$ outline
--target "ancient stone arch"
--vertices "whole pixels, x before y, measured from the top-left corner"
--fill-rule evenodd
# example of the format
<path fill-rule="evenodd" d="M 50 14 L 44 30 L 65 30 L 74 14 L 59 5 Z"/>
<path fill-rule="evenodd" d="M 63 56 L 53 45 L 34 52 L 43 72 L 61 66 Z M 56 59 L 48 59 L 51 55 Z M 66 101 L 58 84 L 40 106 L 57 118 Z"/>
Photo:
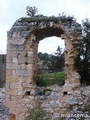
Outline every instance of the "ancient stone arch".
<path fill-rule="evenodd" d="M 63 16 L 59 17 L 50 17 L 40 16 L 37 16 L 33 17 L 21 18 L 16 21 L 10 30 L 7 34 L 7 53 L 6 82 L 6 88 L 7 92 L 6 96 L 7 106 L 9 107 L 11 116 L 13 114 L 15 115 L 16 120 L 21 120 L 25 119 L 21 116 L 25 116 L 26 112 L 28 108 L 26 106 L 25 95 L 27 94 L 31 95 L 29 96 L 31 100 L 31 101 L 27 102 L 27 104 L 31 104 L 34 99 L 32 101 L 32 95 L 33 97 L 37 94 L 35 94 L 37 90 L 36 82 L 37 78 L 37 53 L 39 41 L 47 37 L 54 36 L 60 37 L 64 39 L 65 45 L 65 70 L 66 76 L 65 83 L 62 94 L 64 93 L 67 94 L 71 92 L 80 86 L 80 77 L 75 66 L 75 60 L 74 60 L 77 54 L 77 51 L 79 47 L 81 36 L 81 25 L 75 21 L 72 17 L 67 17 Z M 12 120 L 11 117 L 10 120 Z"/>

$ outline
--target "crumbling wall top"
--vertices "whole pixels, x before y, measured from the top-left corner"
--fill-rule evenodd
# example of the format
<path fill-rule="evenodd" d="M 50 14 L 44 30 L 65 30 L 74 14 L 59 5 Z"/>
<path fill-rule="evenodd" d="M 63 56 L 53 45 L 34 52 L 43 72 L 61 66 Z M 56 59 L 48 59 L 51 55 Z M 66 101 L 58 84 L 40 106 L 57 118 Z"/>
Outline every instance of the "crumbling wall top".
<path fill-rule="evenodd" d="M 67 16 L 69 17 L 64 16 L 54 17 L 56 16 L 51 16 L 49 17 L 41 15 L 36 15 L 38 16 L 30 17 L 24 17 L 20 18 L 17 20 L 15 20 L 17 21 L 13 24 L 12 29 L 16 27 L 17 26 L 37 26 L 41 23 L 46 24 L 44 23 L 49 23 L 47 24 L 54 22 L 52 23 L 59 24 L 63 24 L 64 26 L 68 26 L 68 27 L 73 29 L 76 30 L 81 31 L 81 25 L 75 21 L 77 20 L 74 19 L 74 17 Z"/>

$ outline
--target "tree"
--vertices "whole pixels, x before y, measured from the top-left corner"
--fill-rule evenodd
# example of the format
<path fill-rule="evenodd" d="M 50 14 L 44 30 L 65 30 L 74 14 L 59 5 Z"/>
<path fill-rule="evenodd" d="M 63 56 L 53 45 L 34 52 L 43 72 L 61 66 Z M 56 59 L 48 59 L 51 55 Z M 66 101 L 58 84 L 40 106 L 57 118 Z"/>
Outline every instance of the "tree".
<path fill-rule="evenodd" d="M 40 60 L 44 60 L 43 65 L 46 65 L 48 67 L 49 71 L 55 72 L 62 71 L 64 67 L 64 54 L 62 48 L 61 49 L 58 45 L 56 52 L 55 50 L 54 54 L 43 53 L 41 52 L 38 53 L 38 57 Z"/>
<path fill-rule="evenodd" d="M 64 67 L 64 54 L 62 48 L 61 49 L 58 45 L 56 52 L 55 50 L 54 55 L 52 55 L 54 54 L 50 55 L 50 62 L 48 66 L 50 70 L 51 69 L 53 71 L 62 71 Z"/>
<path fill-rule="evenodd" d="M 41 61 L 42 60 L 48 61 L 49 59 L 49 54 L 48 53 L 44 53 L 40 52 L 38 53 L 38 57 Z"/>
<path fill-rule="evenodd" d="M 26 9 L 27 11 L 27 15 L 32 17 L 35 16 L 36 12 L 37 14 L 37 9 L 34 5 L 34 7 L 27 6 Z"/>
<path fill-rule="evenodd" d="M 86 84 L 90 84 L 90 23 L 88 19 L 86 19 L 86 20 L 82 22 L 83 26 L 83 33 L 80 46 L 79 51 L 79 53 L 77 57 L 76 58 L 76 65 L 78 69 L 78 71 L 81 77 L 81 85 L 82 83 Z"/>

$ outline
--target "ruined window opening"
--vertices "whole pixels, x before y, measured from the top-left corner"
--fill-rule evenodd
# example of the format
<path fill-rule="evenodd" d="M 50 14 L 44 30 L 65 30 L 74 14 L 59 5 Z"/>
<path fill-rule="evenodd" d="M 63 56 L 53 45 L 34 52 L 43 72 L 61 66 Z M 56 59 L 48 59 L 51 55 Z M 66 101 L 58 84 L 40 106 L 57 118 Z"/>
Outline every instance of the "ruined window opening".
<path fill-rule="evenodd" d="M 38 53 L 37 54 L 40 52 L 43 54 L 45 53 L 49 55 L 52 54 L 53 56 L 55 52 L 58 52 L 56 51 L 59 45 L 60 48 L 62 48 L 62 53 L 64 53 L 65 43 L 64 45 L 64 40 L 61 39 L 61 37 L 52 36 L 52 37 L 45 38 L 41 41 L 40 42 L 38 48 L 40 47 L 41 47 L 41 49 L 40 51 L 40 49 L 38 49 Z M 38 69 L 37 74 L 37 79 L 36 84 L 39 85 L 40 80 L 42 83 L 42 78 L 38 77 L 41 75 L 39 74 L 44 74 L 51 73 L 52 70 L 52 73 L 62 72 L 63 71 L 64 73 L 64 67 L 63 65 L 63 70 L 61 66 L 60 69 L 56 69 L 58 68 L 50 70 L 48 67 L 48 65 L 47 65 L 49 61 L 47 60 L 38 59 L 38 66 L 37 64 Z M 43 48 L 42 49 L 42 45 L 44 47 L 45 46 L 44 50 L 42 51 L 41 51 Z M 63 85 L 64 85 L 64 81 L 63 83 L 60 84 Z M 50 45 L 47 44 L 48 42 L 49 44 Z M 50 52 L 49 50 L 50 48 Z M 55 44 L 57 45 L 54 45 Z"/>
<path fill-rule="evenodd" d="M 25 65 L 28 65 L 28 62 L 25 62 Z"/>
<path fill-rule="evenodd" d="M 65 91 L 64 93 L 63 91 L 63 95 L 67 95 L 69 93 Z"/>
<path fill-rule="evenodd" d="M 29 96 L 30 95 L 30 91 L 26 91 L 25 95 Z"/>

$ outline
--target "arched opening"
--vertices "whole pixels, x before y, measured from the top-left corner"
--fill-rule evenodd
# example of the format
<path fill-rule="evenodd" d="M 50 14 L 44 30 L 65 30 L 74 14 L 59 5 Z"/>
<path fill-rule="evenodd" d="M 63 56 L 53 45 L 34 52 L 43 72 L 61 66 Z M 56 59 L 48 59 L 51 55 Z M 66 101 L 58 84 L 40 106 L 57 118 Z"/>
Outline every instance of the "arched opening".
<path fill-rule="evenodd" d="M 36 38 L 37 39 L 33 41 L 33 50 L 34 54 L 33 58 L 35 61 L 33 65 L 33 79 L 35 83 L 37 80 L 37 73 L 38 67 L 37 69 L 38 64 L 37 66 L 38 60 L 38 56 L 37 55 L 39 42 L 45 38 L 49 37 L 47 38 L 55 36 L 59 38 L 60 39 L 62 33 L 63 35 L 63 30 L 59 28 L 55 27 L 57 28 L 50 27 L 52 28 L 47 27 L 49 28 L 38 30 L 36 28 L 34 32 L 33 30 L 33 33 Z M 53 48 L 52 49 L 53 51 Z"/>
<path fill-rule="evenodd" d="M 65 49 L 64 40 L 63 40 L 59 37 L 58 37 L 52 36 L 54 37 L 49 37 L 42 39 L 44 40 L 39 41 L 38 50 L 38 54 L 37 52 L 38 58 L 38 65 L 37 76 L 37 80 L 36 84 L 39 86 L 49 86 L 54 84 L 63 85 L 64 83 L 65 77 L 65 73 L 64 69 L 65 65 L 64 50 Z"/>

